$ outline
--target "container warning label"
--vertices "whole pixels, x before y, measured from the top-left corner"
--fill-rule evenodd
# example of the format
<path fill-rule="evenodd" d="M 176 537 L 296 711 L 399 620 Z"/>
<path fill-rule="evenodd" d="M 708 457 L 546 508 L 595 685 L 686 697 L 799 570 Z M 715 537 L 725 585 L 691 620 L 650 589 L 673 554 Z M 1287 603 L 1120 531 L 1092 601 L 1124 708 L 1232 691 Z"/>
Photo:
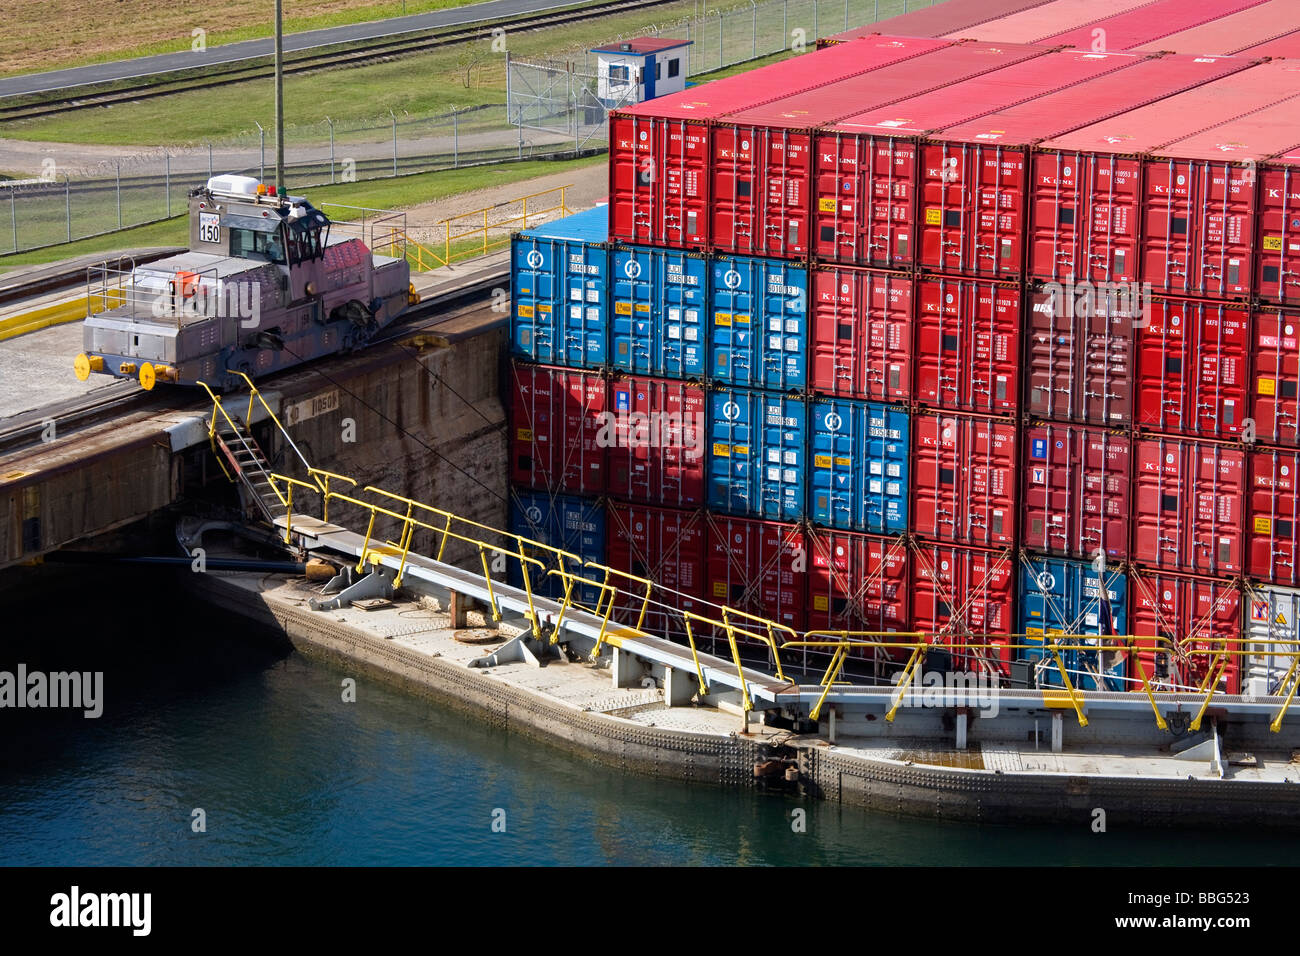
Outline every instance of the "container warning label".
<path fill-rule="evenodd" d="M 1258 516 L 1254 520 L 1254 532 L 1268 534 L 1271 530 L 1271 518 Z"/>
<path fill-rule="evenodd" d="M 615 313 L 619 315 L 632 315 L 632 308 L 631 303 L 625 302 L 615 302 Z"/>
<path fill-rule="evenodd" d="M 1261 377 L 1258 383 L 1258 394 L 1272 396 L 1276 394 L 1276 383 L 1275 379 Z"/>
<path fill-rule="evenodd" d="M 1265 251 L 1281 251 L 1284 249 L 1282 236 L 1264 236 L 1262 246 Z"/>
<path fill-rule="evenodd" d="M 517 439 L 521 441 L 531 442 L 533 439 L 533 431 L 530 429 L 524 429 L 522 428 L 517 430 Z"/>
<path fill-rule="evenodd" d="M 818 208 L 819 212 L 828 213 L 835 213 L 837 210 L 837 200 L 833 197 L 828 198 L 821 198 L 818 202 Z"/>
<path fill-rule="evenodd" d="M 520 305 L 518 309 L 518 316 L 521 318 L 532 318 L 534 315 L 534 310 L 532 306 L 528 305 Z"/>
<path fill-rule="evenodd" d="M 825 611 L 829 609 L 829 602 L 826 596 L 822 595 L 816 595 L 814 598 L 814 609 L 817 611 Z"/>
<path fill-rule="evenodd" d="M 926 225 L 940 225 L 942 221 L 942 211 L 937 208 L 926 209 Z"/>
<path fill-rule="evenodd" d="M 814 458 L 814 466 L 818 468 L 828 468 L 832 467 L 832 457 L 829 455 L 816 455 Z"/>
<path fill-rule="evenodd" d="M 1251 607 L 1251 620 L 1257 622 L 1268 622 L 1268 601 L 1253 601 Z"/>
<path fill-rule="evenodd" d="M 730 326 L 732 323 L 732 317 L 730 313 L 715 313 L 715 324 L 719 326 Z"/>
<path fill-rule="evenodd" d="M 713 597 L 725 598 L 727 595 L 727 586 L 725 582 L 715 581 L 713 584 Z"/>
<path fill-rule="evenodd" d="M 713 446 L 713 455 L 716 457 L 730 457 L 730 446 L 726 444 L 714 443 Z"/>

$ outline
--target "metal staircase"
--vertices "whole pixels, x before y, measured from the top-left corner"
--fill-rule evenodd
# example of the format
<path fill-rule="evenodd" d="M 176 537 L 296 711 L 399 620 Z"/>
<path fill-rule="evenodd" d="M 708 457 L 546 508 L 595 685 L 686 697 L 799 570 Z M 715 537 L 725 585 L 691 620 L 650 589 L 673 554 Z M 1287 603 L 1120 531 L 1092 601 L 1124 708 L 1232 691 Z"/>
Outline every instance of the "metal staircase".
<path fill-rule="evenodd" d="M 221 420 L 213 432 L 213 439 L 219 451 L 240 483 L 246 507 L 250 504 L 258 509 L 269 525 L 274 526 L 277 518 L 285 517 L 289 510 L 272 482 L 273 466 L 254 438 L 251 431 L 240 418 L 233 416 L 228 420 Z"/>

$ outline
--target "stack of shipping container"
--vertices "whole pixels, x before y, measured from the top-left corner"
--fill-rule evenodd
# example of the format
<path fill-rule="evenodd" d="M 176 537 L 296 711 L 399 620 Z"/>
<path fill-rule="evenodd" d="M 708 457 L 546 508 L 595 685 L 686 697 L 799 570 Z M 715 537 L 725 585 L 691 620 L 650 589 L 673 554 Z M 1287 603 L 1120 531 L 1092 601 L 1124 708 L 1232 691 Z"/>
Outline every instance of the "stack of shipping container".
<path fill-rule="evenodd" d="M 1064 633 L 1078 638 L 1065 663 L 1084 690 L 1139 688 L 1132 658 L 1097 639 L 1126 632 L 1149 638 L 1139 652 L 1146 675 L 1168 684 L 1263 692 L 1278 683 L 1289 661 L 1211 657 L 1226 641 L 1295 639 L 1300 600 L 1300 484 L 1300 129 L 1300 63 L 1149 51 L 1161 35 L 1192 36 L 1216 17 L 1233 20 L 1235 48 L 1253 47 L 1250 23 L 1269 22 L 1258 42 L 1286 34 L 1286 19 L 1258 20 L 1273 0 L 1224 0 L 1169 8 L 1117 0 L 1086 16 L 1068 0 L 948 0 L 915 30 L 945 37 L 845 34 L 815 53 L 612 114 L 609 205 L 515 237 L 511 429 L 514 529 L 659 583 L 683 607 L 732 606 L 805 630 L 937 633 L 952 647 L 951 665 L 1059 684 L 1041 652 L 969 647 Z M 1126 52 L 1098 52 L 1084 40 L 1099 28 Z M 657 612 L 646 625 L 679 634 L 681 621 Z"/>

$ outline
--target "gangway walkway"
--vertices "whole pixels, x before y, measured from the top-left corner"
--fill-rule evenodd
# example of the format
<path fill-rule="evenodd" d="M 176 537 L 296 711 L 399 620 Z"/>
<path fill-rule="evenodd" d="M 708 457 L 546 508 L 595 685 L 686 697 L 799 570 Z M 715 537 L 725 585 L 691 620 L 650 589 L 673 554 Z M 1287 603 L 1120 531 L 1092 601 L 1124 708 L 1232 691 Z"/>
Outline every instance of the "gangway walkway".
<path fill-rule="evenodd" d="M 264 456 L 241 444 L 242 425 L 215 393 L 209 435 L 215 448 L 245 448 L 248 453 L 238 464 L 247 491 L 289 548 L 299 551 L 331 551 L 348 559 L 347 588 L 354 587 L 355 575 L 382 577 L 382 586 L 396 590 L 408 575 L 425 584 L 484 602 L 494 623 L 507 611 L 520 616 L 535 641 L 556 645 L 567 633 L 591 645 L 590 658 L 597 661 L 606 645 L 644 660 L 693 675 L 703 696 L 715 685 L 738 691 L 744 709 L 791 707 L 816 722 L 830 704 L 883 707 L 885 720 L 892 724 L 910 689 L 918 685 L 930 649 L 957 656 L 999 683 L 995 655 L 1038 656 L 1048 679 L 1033 689 L 997 688 L 1003 705 L 1073 711 L 1081 727 L 1087 727 L 1089 709 L 1117 712 L 1149 708 L 1160 731 L 1167 729 L 1170 715 L 1186 716 L 1195 732 L 1206 718 L 1233 712 L 1268 718 L 1269 729 L 1278 733 L 1300 686 L 1300 641 L 1267 641 L 1271 654 L 1291 663 L 1275 695 L 1256 697 L 1220 693 L 1218 678 L 1229 660 L 1254 655 L 1250 639 L 1201 640 L 1201 646 L 1184 646 L 1167 637 L 1060 635 L 979 635 L 796 630 L 737 608 L 696 601 L 710 613 L 683 609 L 680 595 L 651 580 L 575 556 L 555 546 L 481 524 L 436 507 L 317 468 L 307 461 L 256 386 L 249 384 L 247 422 L 259 402 L 292 452 L 305 477 L 270 472 Z M 1137 674 L 1131 691 L 1083 690 L 1074 685 L 1081 672 L 1065 664 L 1065 655 L 1104 651 L 1130 654 Z M 1209 667 L 1200 687 L 1163 687 L 1149 681 L 1137 650 L 1140 639 L 1142 650 L 1204 656 Z M 849 656 L 885 652 L 899 670 L 896 686 L 853 683 L 843 675 Z M 813 652 L 831 659 L 819 681 L 808 685 L 791 680 L 783 667 L 782 653 Z M 640 629 L 652 607 L 672 614 L 685 625 L 684 641 L 671 641 Z M 330 506 L 354 509 L 368 524 L 364 536 L 328 519 Z M 477 554 L 482 569 L 469 570 L 443 560 L 447 546 Z M 725 642 L 731 659 L 700 652 L 697 642 L 705 636 Z M 744 664 L 741 646 L 753 653 L 767 650 L 769 672 Z M 318 498 L 321 518 L 294 509 L 294 495 Z M 416 533 L 432 535 L 437 553 L 431 558 L 412 549 Z M 537 593 L 543 581 L 563 588 L 562 600 Z M 598 594 L 593 608 L 574 599 L 585 588 Z M 377 524 L 399 530 L 396 541 L 375 534 Z M 620 601 L 623 617 L 637 617 L 635 626 L 614 619 Z M 499 580 L 508 568 L 523 587 Z"/>

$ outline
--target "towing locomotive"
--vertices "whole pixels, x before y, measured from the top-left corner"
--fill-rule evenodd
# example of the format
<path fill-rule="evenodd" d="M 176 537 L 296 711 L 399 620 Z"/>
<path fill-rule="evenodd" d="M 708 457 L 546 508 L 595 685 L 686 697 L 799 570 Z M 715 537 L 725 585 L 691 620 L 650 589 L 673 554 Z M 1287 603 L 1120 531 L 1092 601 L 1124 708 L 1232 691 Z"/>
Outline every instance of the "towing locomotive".
<path fill-rule="evenodd" d="M 119 271 L 104 263 L 88 270 L 88 312 L 83 335 L 84 352 L 76 357 L 73 370 L 83 382 L 94 372 L 138 380 L 143 389 L 152 389 L 157 382 L 229 388 L 239 385 L 238 371 L 255 378 L 325 355 L 361 348 L 418 299 L 411 285 L 409 266 L 403 255 L 384 255 L 372 250 L 387 234 L 391 252 L 405 238 L 399 214 L 379 214 L 371 218 L 371 244 L 349 233 L 300 196 L 277 196 L 275 189 L 246 176 L 215 176 L 189 195 L 190 251 L 143 266 Z"/>

